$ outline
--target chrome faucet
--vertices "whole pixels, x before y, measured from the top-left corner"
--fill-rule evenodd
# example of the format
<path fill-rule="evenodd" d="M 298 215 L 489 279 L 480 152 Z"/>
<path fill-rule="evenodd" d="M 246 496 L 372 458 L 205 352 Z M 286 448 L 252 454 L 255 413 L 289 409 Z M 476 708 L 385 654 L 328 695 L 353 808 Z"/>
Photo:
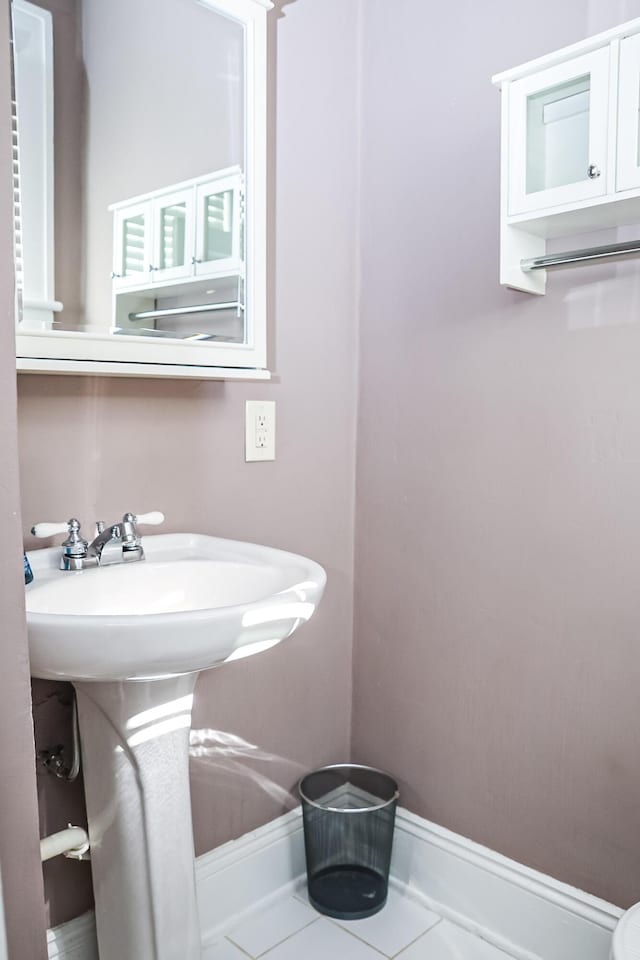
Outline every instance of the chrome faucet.
<path fill-rule="evenodd" d="M 60 570 L 77 571 L 90 567 L 144 560 L 144 550 L 136 524 L 159 525 L 165 520 L 164 515 L 158 511 L 149 513 L 137 516 L 131 513 L 126 513 L 121 521 L 108 527 L 100 520 L 96 525 L 96 535 L 90 544 L 80 534 L 81 525 L 75 517 L 64 523 L 59 524 L 45 523 L 36 524 L 31 531 L 34 536 L 44 538 L 67 532 L 67 538 L 62 545 L 63 550 L 60 561 Z"/>

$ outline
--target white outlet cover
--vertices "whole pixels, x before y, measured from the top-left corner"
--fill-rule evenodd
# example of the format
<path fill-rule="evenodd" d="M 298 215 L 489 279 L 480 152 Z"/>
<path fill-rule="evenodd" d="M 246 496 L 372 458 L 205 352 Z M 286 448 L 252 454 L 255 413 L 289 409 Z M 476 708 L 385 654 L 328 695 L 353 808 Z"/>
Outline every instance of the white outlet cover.
<path fill-rule="evenodd" d="M 275 461 L 276 401 L 246 401 L 245 418 L 245 462 Z"/>

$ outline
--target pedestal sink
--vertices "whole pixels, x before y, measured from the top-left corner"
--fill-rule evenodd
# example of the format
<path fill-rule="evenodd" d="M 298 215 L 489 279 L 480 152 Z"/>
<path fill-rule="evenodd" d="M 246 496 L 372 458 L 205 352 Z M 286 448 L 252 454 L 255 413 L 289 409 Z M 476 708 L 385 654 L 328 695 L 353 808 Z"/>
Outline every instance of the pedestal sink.
<path fill-rule="evenodd" d="M 264 650 L 290 635 L 312 615 L 322 595 L 326 579 L 323 568 L 304 557 L 261 546 L 190 534 L 172 534 L 144 537 L 145 560 L 70 573 L 58 570 L 59 548 L 44 549 L 29 554 L 35 581 L 25 590 L 32 675 L 73 681 L 77 694 L 96 907 L 100 960 L 200 960 L 201 951 L 195 887 L 194 856 L 188 774 L 189 738 L 193 689 L 199 671 Z"/>

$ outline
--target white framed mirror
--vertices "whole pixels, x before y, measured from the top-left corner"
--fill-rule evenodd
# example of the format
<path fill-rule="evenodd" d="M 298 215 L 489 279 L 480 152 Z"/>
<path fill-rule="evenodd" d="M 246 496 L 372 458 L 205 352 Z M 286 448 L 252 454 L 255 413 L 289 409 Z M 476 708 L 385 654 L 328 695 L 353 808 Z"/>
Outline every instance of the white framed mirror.
<path fill-rule="evenodd" d="M 93 373 L 106 375 L 268 379 L 266 351 L 267 15 L 271 0 L 86 0 L 11 0 L 14 78 L 14 220 L 17 293 L 16 348 L 18 371 L 50 373 Z"/>

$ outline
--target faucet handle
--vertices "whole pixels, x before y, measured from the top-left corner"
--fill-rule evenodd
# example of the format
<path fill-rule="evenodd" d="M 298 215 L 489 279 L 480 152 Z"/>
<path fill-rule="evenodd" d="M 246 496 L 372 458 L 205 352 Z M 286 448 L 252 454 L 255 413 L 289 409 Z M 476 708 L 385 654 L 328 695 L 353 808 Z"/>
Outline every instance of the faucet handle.
<path fill-rule="evenodd" d="M 63 551 L 60 562 L 60 568 L 64 570 L 75 570 L 82 569 L 82 565 L 87 557 L 88 542 L 80 535 L 81 524 L 77 519 L 71 518 L 67 523 L 44 523 L 36 524 L 32 529 L 32 535 L 42 539 L 63 533 L 67 533 L 67 537 L 62 544 Z"/>
<path fill-rule="evenodd" d="M 134 515 L 128 514 L 123 518 L 123 522 L 130 520 L 137 524 L 148 525 L 159 525 L 163 523 L 165 519 L 165 515 L 159 511 L 153 511 L 145 514 Z"/>
<path fill-rule="evenodd" d="M 137 559 L 144 559 L 144 553 L 142 543 L 137 528 L 136 524 L 151 525 L 157 525 L 162 523 L 165 518 L 163 513 L 159 511 L 155 511 L 146 514 L 136 515 L 127 512 L 123 517 L 122 523 L 119 527 L 119 534 L 122 544 L 122 554 L 124 560 Z"/>
<path fill-rule="evenodd" d="M 35 524 L 31 530 L 31 534 L 38 538 L 47 538 L 61 534 L 69 533 L 71 535 L 80 531 L 80 522 L 73 518 L 68 521 L 60 523 L 44 522 Z"/>

